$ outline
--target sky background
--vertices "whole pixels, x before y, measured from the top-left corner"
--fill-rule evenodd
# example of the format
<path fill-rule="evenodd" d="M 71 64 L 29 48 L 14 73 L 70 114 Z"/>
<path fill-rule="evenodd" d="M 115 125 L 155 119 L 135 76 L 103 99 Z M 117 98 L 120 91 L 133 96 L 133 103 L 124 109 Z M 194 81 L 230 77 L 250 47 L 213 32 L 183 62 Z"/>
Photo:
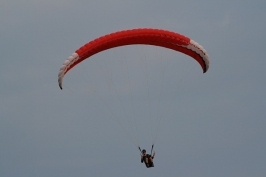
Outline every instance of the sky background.
<path fill-rule="evenodd" d="M 129 177 L 139 176 L 218 177 L 264 177 L 266 173 L 266 111 L 266 91 L 265 73 L 266 62 L 264 52 L 266 44 L 266 1 L 258 0 L 225 0 L 221 1 L 205 0 L 198 1 L 194 0 L 128 0 L 98 1 L 50 0 L 43 1 L 33 0 L 0 0 L 0 51 L 1 55 L 0 80 L 0 177 L 43 177 L 102 176 Z M 86 43 L 102 35 L 121 30 L 142 27 L 166 29 L 189 37 L 204 46 L 210 57 L 210 70 L 203 75 L 200 66 L 186 55 L 164 49 L 135 46 L 107 51 L 92 57 L 90 61 L 82 63 L 66 75 L 64 82 L 64 91 L 60 90 L 57 83 L 57 77 L 60 67 L 70 54 Z M 150 125 L 162 125 L 155 143 L 155 168 L 147 169 L 140 161 L 140 156 L 137 146 L 150 150 L 152 129 Z M 138 141 L 132 141 L 131 136 L 137 137 Z M 132 121 L 128 126 L 127 120 Z"/>

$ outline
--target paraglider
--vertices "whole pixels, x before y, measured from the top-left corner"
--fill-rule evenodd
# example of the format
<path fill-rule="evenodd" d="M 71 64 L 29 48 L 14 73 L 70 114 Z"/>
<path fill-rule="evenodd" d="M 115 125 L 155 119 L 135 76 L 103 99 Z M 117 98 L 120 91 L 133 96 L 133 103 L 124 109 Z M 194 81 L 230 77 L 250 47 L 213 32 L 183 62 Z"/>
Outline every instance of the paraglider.
<path fill-rule="evenodd" d="M 155 152 L 152 154 L 154 155 L 146 154 L 146 150 L 144 149 L 142 150 L 141 159 L 141 163 L 143 163 L 144 162 L 147 168 L 154 167 L 154 165 L 153 160 L 155 156 Z"/>
<path fill-rule="evenodd" d="M 177 33 L 160 29 L 140 28 L 142 29 L 136 29 L 126 30 L 120 31 L 105 35 L 89 42 L 74 52 L 63 64 L 60 69 L 58 76 L 58 83 L 60 88 L 63 89 L 63 79 L 66 74 L 74 67 L 78 64 L 96 54 L 103 51 L 113 48 L 124 46 L 141 44 L 142 45 L 148 45 L 162 47 L 174 50 L 175 51 L 180 52 L 191 57 L 192 59 L 196 60 L 202 69 L 203 73 L 207 72 L 209 68 L 209 57 L 206 51 L 203 47 L 193 40 L 187 37 Z M 152 154 L 154 144 L 152 144 L 151 154 L 146 154 L 146 150 L 141 150 L 139 146 L 138 147 L 141 152 L 141 162 L 144 162 L 147 168 L 154 167 L 153 161 L 155 153 Z"/>

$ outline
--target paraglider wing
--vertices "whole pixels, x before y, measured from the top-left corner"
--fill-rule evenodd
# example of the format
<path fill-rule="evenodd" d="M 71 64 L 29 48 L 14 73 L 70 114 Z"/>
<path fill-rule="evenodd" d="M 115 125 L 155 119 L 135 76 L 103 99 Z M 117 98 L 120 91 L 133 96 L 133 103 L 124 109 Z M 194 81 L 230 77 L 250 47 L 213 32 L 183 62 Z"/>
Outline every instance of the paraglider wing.
<path fill-rule="evenodd" d="M 174 32 L 164 30 L 156 29 L 151 29 L 146 28 L 142 29 L 138 29 L 126 30 L 113 33 L 105 35 L 90 42 L 86 44 L 79 49 L 68 58 L 64 63 L 61 68 L 59 72 L 58 79 L 59 86 L 62 90 L 62 81 L 65 74 L 72 68 L 79 63 L 93 55 L 100 52 L 111 48 L 128 45 L 138 44 L 153 45 L 167 48 L 175 50 L 183 53 L 195 59 L 199 63 L 202 68 L 204 74 L 208 70 L 209 66 L 209 58 L 207 53 L 205 49 L 200 45 L 194 41 L 189 38 Z"/>

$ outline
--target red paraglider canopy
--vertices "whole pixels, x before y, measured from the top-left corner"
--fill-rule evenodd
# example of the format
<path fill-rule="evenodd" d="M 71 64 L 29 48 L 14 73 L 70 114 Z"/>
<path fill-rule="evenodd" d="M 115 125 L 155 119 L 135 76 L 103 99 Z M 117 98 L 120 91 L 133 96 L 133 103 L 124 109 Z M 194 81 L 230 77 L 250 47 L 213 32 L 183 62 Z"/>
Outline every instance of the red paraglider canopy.
<path fill-rule="evenodd" d="M 113 33 L 106 35 L 89 42 L 83 46 L 74 53 L 66 60 L 61 68 L 58 76 L 58 80 L 60 88 L 62 89 L 62 81 L 65 74 L 72 68 L 79 63 L 93 55 L 100 52 L 111 48 L 128 45 L 141 44 L 158 46 L 167 48 L 175 50 L 183 53 L 193 58 L 200 64 L 202 68 L 204 73 L 208 70 L 209 66 L 209 58 L 207 53 L 203 47 L 194 41 L 189 38 L 174 32 L 158 29 L 151 29 L 145 28 L 143 29 L 138 29 L 126 30 Z"/>

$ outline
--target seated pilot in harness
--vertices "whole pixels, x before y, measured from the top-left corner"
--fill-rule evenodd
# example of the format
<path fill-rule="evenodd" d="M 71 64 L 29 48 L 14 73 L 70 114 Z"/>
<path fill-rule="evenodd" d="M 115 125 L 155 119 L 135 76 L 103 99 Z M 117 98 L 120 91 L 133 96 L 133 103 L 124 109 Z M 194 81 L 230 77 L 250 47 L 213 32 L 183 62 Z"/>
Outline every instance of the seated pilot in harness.
<path fill-rule="evenodd" d="M 146 150 L 144 149 L 142 150 L 141 159 L 141 163 L 143 163 L 144 162 L 147 168 L 154 167 L 153 158 L 154 160 L 155 152 L 154 152 L 152 156 L 148 154 L 146 154 Z"/>

